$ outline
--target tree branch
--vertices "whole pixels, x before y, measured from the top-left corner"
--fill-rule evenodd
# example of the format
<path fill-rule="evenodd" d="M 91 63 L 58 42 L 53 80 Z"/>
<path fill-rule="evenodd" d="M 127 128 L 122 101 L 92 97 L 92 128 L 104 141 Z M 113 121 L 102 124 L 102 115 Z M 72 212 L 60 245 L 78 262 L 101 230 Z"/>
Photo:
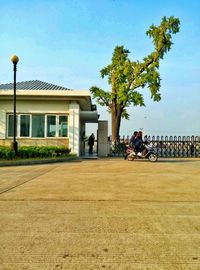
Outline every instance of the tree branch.
<path fill-rule="evenodd" d="M 90 92 L 92 93 L 94 99 L 97 99 L 97 102 L 102 106 L 106 106 L 110 107 L 111 105 L 111 93 L 107 92 L 102 89 L 99 88 L 95 86 L 94 86 L 90 88 Z"/>

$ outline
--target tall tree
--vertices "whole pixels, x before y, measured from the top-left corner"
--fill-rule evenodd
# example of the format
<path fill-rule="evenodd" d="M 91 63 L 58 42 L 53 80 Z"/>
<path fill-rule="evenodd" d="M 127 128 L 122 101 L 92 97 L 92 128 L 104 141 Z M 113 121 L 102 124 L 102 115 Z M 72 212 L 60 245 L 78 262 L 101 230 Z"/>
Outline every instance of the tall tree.
<path fill-rule="evenodd" d="M 154 51 L 143 59 L 143 61 L 131 61 L 128 57 L 130 52 L 122 46 L 116 46 L 112 58 L 112 63 L 100 70 L 102 79 L 107 76 L 108 82 L 111 86 L 111 91 L 109 92 L 95 86 L 90 88 L 93 98 L 95 98 L 100 105 L 106 106 L 111 114 L 112 126 L 112 140 L 116 141 L 119 137 L 120 126 L 122 118 L 129 119 L 129 115 L 127 109 L 131 104 L 134 106 L 145 106 L 143 95 L 138 91 L 146 86 L 149 88 L 153 101 L 159 101 L 161 98 L 160 91 L 160 82 L 159 65 L 160 61 L 171 48 L 172 44 L 172 34 L 176 34 L 179 30 L 180 20 L 172 16 L 168 18 L 163 17 L 159 26 L 151 25 L 149 29 L 146 33 L 148 37 L 152 38 L 154 46 Z"/>

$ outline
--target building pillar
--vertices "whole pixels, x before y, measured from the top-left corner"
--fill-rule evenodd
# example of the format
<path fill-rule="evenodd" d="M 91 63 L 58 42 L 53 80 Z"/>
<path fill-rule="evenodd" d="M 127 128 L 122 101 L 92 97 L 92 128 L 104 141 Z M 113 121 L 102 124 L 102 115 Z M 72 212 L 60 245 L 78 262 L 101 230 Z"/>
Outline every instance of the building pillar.
<path fill-rule="evenodd" d="M 75 153 L 78 157 L 80 154 L 80 142 L 79 138 L 80 130 L 80 108 L 78 103 L 74 102 L 73 102 L 69 104 L 69 148 L 71 149 L 71 153 Z"/>
<path fill-rule="evenodd" d="M 7 116 L 4 110 L 2 108 L 0 111 L 0 139 L 1 139 L 5 140 L 6 138 L 6 134 L 7 136 L 6 132 L 6 128 L 7 124 L 6 125 L 7 117 Z"/>
<path fill-rule="evenodd" d="M 98 155 L 101 156 L 107 156 L 109 152 L 108 137 L 108 121 L 99 121 L 98 124 Z"/>
<path fill-rule="evenodd" d="M 86 134 L 86 130 L 85 121 L 84 123 L 80 122 L 80 137 L 79 135 L 80 139 L 80 154 L 81 156 L 85 155 L 85 144 Z"/>

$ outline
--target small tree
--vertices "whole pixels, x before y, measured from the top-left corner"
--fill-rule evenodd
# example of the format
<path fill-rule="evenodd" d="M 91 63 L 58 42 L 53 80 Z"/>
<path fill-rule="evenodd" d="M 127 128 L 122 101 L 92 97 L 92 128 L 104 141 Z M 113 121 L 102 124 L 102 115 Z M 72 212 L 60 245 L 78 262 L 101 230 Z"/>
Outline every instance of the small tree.
<path fill-rule="evenodd" d="M 149 29 L 145 34 L 153 39 L 154 51 L 143 59 L 143 61 L 131 61 L 128 57 L 130 52 L 122 46 L 115 46 L 111 64 L 105 67 L 101 71 L 101 78 L 108 77 L 108 82 L 111 86 L 111 92 L 104 91 L 98 87 L 94 86 L 90 88 L 93 98 L 95 98 L 100 105 L 106 106 L 111 114 L 112 130 L 112 140 L 114 141 L 118 140 L 119 136 L 120 126 L 122 118 L 129 119 L 129 115 L 127 109 L 131 104 L 134 106 L 145 106 L 143 95 L 137 90 L 146 86 L 149 88 L 153 101 L 158 101 L 162 98 L 159 91 L 160 87 L 160 75 L 158 71 L 160 59 L 163 59 L 164 54 L 170 50 L 172 45 L 172 34 L 176 34 L 179 30 L 180 20 L 172 16 L 169 18 L 163 17 L 160 25 L 158 26 L 151 25 Z"/>

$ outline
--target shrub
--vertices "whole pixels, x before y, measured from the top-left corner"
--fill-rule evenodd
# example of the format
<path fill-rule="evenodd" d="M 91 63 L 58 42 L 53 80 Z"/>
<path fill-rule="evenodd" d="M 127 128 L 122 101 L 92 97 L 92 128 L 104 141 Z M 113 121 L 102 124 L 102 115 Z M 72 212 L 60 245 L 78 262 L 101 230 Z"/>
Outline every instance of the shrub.
<path fill-rule="evenodd" d="M 70 149 L 69 149 L 65 147 L 59 147 L 49 146 L 51 147 L 45 146 L 23 146 L 18 148 L 18 158 L 28 159 L 29 158 L 38 158 L 57 157 L 63 157 L 70 153 Z M 8 147 L 0 147 L 0 159 L 7 159 L 7 160 L 11 159 L 16 158 L 15 152 L 10 148 Z"/>
<path fill-rule="evenodd" d="M 0 159 L 4 159 L 9 160 L 14 158 L 15 156 L 15 152 L 11 149 L 8 147 L 2 147 L 1 145 L 0 150 Z"/>

